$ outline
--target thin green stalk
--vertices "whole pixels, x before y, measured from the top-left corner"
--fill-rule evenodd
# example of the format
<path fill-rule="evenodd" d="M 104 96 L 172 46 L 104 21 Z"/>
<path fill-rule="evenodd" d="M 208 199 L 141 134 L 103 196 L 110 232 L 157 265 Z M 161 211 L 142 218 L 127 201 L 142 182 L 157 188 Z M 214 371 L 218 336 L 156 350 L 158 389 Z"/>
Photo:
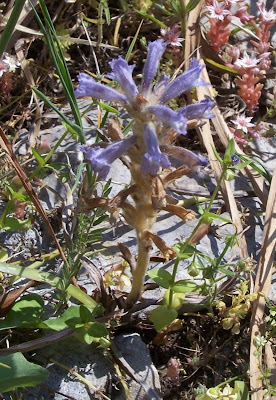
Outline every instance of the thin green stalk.
<path fill-rule="evenodd" d="M 186 7 L 185 0 L 180 0 L 181 15 L 181 19 L 182 35 L 184 39 L 186 36 L 186 30 L 187 18 Z"/>
<path fill-rule="evenodd" d="M 25 0 L 16 0 L 11 14 L 3 31 L 1 35 L 0 42 L 0 58 L 1 58 L 5 50 L 8 45 L 13 32 L 16 24 L 18 20 L 25 3 Z"/>
<path fill-rule="evenodd" d="M 204 213 L 205 213 L 209 212 L 216 197 L 218 193 L 221 183 L 224 178 L 225 172 L 227 168 L 225 165 L 222 170 L 221 176 L 219 178 L 217 182 L 217 184 L 213 193 L 210 199 L 210 201 Z M 198 229 L 203 222 L 202 221 L 202 220 L 203 215 L 199 220 L 192 232 L 186 240 L 183 247 L 182 252 L 185 252 L 185 250 L 187 246 Z M 177 256 L 173 269 L 172 276 L 172 285 L 175 281 L 175 278 L 180 260 Z M 169 302 L 169 308 L 171 307 L 173 298 L 173 291 L 174 290 L 170 289 Z"/>
<path fill-rule="evenodd" d="M 221 383 L 216 386 L 218 388 L 219 388 L 231 382 L 236 381 L 236 380 L 247 376 L 248 375 L 244 373 L 239 375 L 238 375 L 228 379 Z"/>

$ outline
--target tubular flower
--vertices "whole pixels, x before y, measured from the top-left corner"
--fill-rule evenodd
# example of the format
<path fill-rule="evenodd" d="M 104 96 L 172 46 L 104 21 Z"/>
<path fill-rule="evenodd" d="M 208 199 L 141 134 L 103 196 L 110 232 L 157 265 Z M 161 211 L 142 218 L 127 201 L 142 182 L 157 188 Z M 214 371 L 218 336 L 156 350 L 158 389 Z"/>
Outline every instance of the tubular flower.
<path fill-rule="evenodd" d="M 98 146 L 87 148 L 82 146 L 81 149 L 85 154 L 86 159 L 91 162 L 92 166 L 94 170 L 98 174 L 101 179 L 105 179 L 109 172 L 111 164 L 118 158 L 120 157 L 135 143 L 136 139 L 133 135 L 130 137 L 113 143 L 104 148 Z"/>
<path fill-rule="evenodd" d="M 81 97 L 90 96 L 95 98 L 109 101 L 120 102 L 126 102 L 127 100 L 126 96 L 111 88 L 102 84 L 95 82 L 95 80 L 87 74 L 83 73 L 78 74 L 79 86 L 75 92 L 76 97 Z"/>
<path fill-rule="evenodd" d="M 140 88 L 137 87 L 132 75 L 135 65 L 130 65 L 121 57 L 108 63 L 112 70 L 108 77 L 118 82 L 123 90 L 124 94 L 110 87 L 97 82 L 91 77 L 84 73 L 79 74 L 79 85 L 75 93 L 77 97 L 88 96 L 100 99 L 122 103 L 134 121 L 132 128 L 134 139 L 128 138 L 110 145 L 104 149 L 98 146 L 88 149 L 84 149 L 87 159 L 91 161 L 93 168 L 103 180 L 109 171 L 111 162 L 132 148 L 128 155 L 141 163 L 141 172 L 145 174 L 156 175 L 161 168 L 168 168 L 170 164 L 168 158 L 160 151 L 159 144 L 163 143 L 167 132 L 167 126 L 171 127 L 180 134 L 186 134 L 187 120 L 197 118 L 209 118 L 213 116 L 210 111 L 215 104 L 208 98 L 197 104 L 193 104 L 175 111 L 165 105 L 169 101 L 194 87 L 208 84 L 199 77 L 204 66 L 196 59 L 192 59 L 188 70 L 179 75 L 173 82 L 169 83 L 169 76 L 161 75 L 157 83 L 153 86 L 153 81 L 158 69 L 160 61 L 167 44 L 163 39 L 159 39 L 149 44 L 148 56 L 144 67 L 142 80 Z M 204 160 L 201 165 L 206 165 Z"/>
<path fill-rule="evenodd" d="M 146 124 L 144 131 L 144 137 L 146 149 L 146 153 L 144 155 L 142 160 L 141 169 L 142 173 L 148 173 L 151 175 L 156 175 L 160 168 L 160 167 L 165 168 L 170 168 L 170 163 L 166 155 L 163 154 L 160 150 L 157 136 L 155 132 L 149 124 Z"/>

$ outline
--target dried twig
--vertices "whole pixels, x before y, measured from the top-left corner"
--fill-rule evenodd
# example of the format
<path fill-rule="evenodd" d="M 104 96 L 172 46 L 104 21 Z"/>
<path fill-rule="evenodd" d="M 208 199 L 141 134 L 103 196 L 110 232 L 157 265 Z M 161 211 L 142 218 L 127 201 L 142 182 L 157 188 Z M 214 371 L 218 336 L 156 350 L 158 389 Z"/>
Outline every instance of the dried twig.
<path fill-rule="evenodd" d="M 268 295 L 270 288 L 272 271 L 275 253 L 276 235 L 276 169 L 275 169 L 267 202 L 266 212 L 263 236 L 262 247 L 260 255 L 260 259 L 255 284 L 254 291 L 260 294 L 254 304 L 252 309 L 251 326 L 251 337 L 250 360 L 250 380 L 251 388 L 253 391 L 251 398 L 253 400 L 259 400 L 263 399 L 263 393 L 261 389 L 262 383 L 259 367 L 262 362 L 262 352 L 259 357 L 255 355 L 256 347 L 254 341 L 256 337 L 262 334 L 263 328 L 263 318 L 265 307 L 265 301 L 264 296 Z"/>

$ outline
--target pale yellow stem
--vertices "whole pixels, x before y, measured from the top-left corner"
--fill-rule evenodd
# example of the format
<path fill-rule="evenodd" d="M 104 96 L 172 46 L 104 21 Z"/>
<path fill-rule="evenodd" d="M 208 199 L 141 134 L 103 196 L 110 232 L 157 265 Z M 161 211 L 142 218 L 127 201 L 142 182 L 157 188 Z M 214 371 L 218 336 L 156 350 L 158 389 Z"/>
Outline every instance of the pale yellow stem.
<path fill-rule="evenodd" d="M 140 234 L 138 234 L 138 257 L 136 267 L 132 274 L 133 279 L 131 291 L 128 296 L 127 301 L 130 304 L 134 304 L 140 298 L 143 291 L 144 279 L 146 273 L 148 268 L 150 255 L 149 254 L 150 247 L 148 242 L 142 239 Z"/>

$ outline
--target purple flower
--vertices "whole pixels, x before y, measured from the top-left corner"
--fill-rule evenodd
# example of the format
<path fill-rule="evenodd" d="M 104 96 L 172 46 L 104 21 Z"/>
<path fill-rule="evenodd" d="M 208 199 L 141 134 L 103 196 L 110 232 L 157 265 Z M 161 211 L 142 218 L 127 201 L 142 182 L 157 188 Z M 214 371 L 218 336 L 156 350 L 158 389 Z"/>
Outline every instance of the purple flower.
<path fill-rule="evenodd" d="M 231 155 L 231 161 L 233 165 L 238 165 L 236 164 L 240 163 L 240 158 L 235 154 L 233 155 Z"/>
<path fill-rule="evenodd" d="M 115 80 L 120 83 L 121 86 L 124 91 L 127 98 L 130 102 L 134 102 L 136 97 L 138 93 L 138 89 L 132 77 L 133 70 L 136 65 L 128 65 L 127 61 L 120 57 L 116 60 L 112 60 L 109 64 L 112 68 L 112 72 L 106 76 L 111 79 Z"/>
<path fill-rule="evenodd" d="M 75 92 L 76 97 L 80 97 L 89 96 L 99 99 L 110 101 L 119 102 L 126 102 L 127 98 L 119 92 L 107 86 L 97 82 L 91 77 L 87 74 L 83 73 L 78 74 L 79 86 Z"/>
<path fill-rule="evenodd" d="M 174 129 L 179 133 L 185 135 L 186 135 L 187 131 L 186 129 L 187 125 L 187 119 L 177 112 L 172 110 L 168 107 L 160 105 L 161 106 L 151 106 L 147 108 L 152 113 L 165 124 L 170 126 Z"/>
<path fill-rule="evenodd" d="M 181 109 L 178 110 L 179 115 L 180 114 L 188 120 L 200 118 L 212 118 L 215 116 L 209 111 L 214 107 L 215 103 L 208 97 L 205 97 L 207 98 L 203 100 L 199 103 L 191 104 L 186 106 Z"/>
<path fill-rule="evenodd" d="M 159 64 L 161 58 L 165 50 L 167 45 L 164 41 L 163 39 L 159 39 L 153 42 L 149 42 L 148 47 L 148 54 L 146 62 L 143 70 L 142 87 L 142 92 L 147 92 L 156 74 Z"/>
<path fill-rule="evenodd" d="M 160 167 L 165 168 L 170 168 L 170 163 L 166 155 L 161 152 L 159 148 L 158 139 L 156 134 L 149 124 L 146 124 L 144 131 L 144 139 L 146 148 L 146 152 L 143 157 L 141 165 L 141 173 L 148 173 L 153 176 L 157 174 L 160 168 Z"/>
<path fill-rule="evenodd" d="M 130 137 L 113 143 L 104 148 L 99 146 L 92 147 L 88 148 L 82 146 L 80 149 L 85 153 L 85 158 L 91 162 L 93 170 L 97 173 L 101 179 L 105 179 L 110 171 L 110 166 L 116 159 L 120 157 L 135 143 L 136 139 L 133 135 Z"/>
<path fill-rule="evenodd" d="M 205 66 L 199 64 L 199 60 L 194 58 L 191 62 L 188 70 L 183 73 L 176 78 L 171 84 L 169 84 L 159 100 L 159 102 L 164 104 L 168 102 L 172 99 L 177 97 L 188 90 L 194 87 L 210 85 L 200 78 L 200 74 Z"/>

